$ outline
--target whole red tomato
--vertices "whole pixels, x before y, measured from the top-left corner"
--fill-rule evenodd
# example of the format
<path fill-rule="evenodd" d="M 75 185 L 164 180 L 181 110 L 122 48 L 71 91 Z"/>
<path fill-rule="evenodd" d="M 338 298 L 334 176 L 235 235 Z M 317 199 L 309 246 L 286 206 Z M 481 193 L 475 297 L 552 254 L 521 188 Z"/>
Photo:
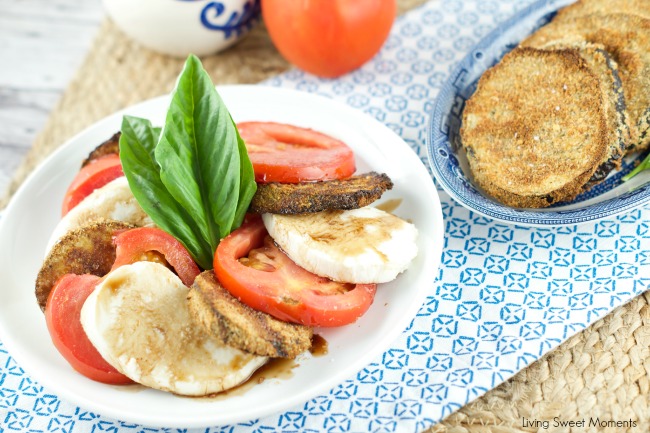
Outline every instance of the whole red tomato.
<path fill-rule="evenodd" d="M 276 47 L 287 60 L 305 71 L 324 77 L 336 77 L 360 67 L 377 53 L 386 39 L 396 15 L 396 0 L 262 0 L 262 14 L 272 40 Z"/>

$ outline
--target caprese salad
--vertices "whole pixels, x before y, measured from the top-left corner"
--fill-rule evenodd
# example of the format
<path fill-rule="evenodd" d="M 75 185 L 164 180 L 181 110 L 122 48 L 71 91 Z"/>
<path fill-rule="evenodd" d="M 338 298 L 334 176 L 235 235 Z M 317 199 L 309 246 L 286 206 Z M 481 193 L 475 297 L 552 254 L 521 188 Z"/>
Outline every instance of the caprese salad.
<path fill-rule="evenodd" d="M 35 291 L 54 345 L 75 370 L 93 380 L 113 384 L 137 383 L 181 395 L 198 396 L 213 394 L 239 385 L 270 358 L 293 358 L 311 347 L 314 327 L 345 326 L 355 322 L 371 306 L 378 284 L 393 280 L 406 269 L 417 254 L 417 229 L 410 223 L 370 205 L 393 185 L 386 174 L 371 173 L 357 174 L 353 151 L 342 141 L 310 129 L 270 122 L 234 123 L 197 57 L 190 56 L 179 78 L 162 128 L 153 127 L 148 120 L 125 116 L 120 131 L 91 152 L 63 197 L 62 217 L 49 242 L 46 257 L 37 278 Z"/>

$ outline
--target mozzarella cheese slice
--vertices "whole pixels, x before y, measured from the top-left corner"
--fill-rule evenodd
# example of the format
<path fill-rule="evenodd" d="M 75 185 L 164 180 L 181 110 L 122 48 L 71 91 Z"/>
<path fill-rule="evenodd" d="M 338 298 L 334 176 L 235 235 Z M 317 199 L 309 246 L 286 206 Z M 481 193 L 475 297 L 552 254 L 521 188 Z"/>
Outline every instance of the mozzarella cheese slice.
<path fill-rule="evenodd" d="M 96 189 L 63 217 L 52 234 L 47 246 L 46 253 L 50 251 L 52 246 L 63 236 L 70 231 L 99 220 L 115 220 L 133 224 L 139 227 L 144 226 L 154 226 L 153 222 L 140 206 L 130 190 L 126 177 L 119 177 L 100 188 Z"/>
<path fill-rule="evenodd" d="M 187 304 L 188 289 L 175 274 L 162 265 L 151 262 L 137 262 L 119 268 L 107 275 L 85 302 L 81 311 L 81 323 L 90 340 L 104 358 L 119 371 L 133 380 L 146 386 L 182 395 L 197 396 L 213 394 L 233 387 L 248 379 L 253 372 L 267 361 L 266 357 L 256 356 L 222 344 L 208 334 L 192 321 Z"/>
<path fill-rule="evenodd" d="M 308 214 L 289 215 L 263 214 L 263 221 L 270 235 L 289 257 L 300 266 L 313 273 L 337 281 L 361 284 L 387 282 L 396 278 L 398 274 L 406 270 L 410 263 L 417 254 L 417 230 L 415 226 L 393 215 L 373 207 L 365 207 L 359 209 L 344 211 L 330 211 Z"/>

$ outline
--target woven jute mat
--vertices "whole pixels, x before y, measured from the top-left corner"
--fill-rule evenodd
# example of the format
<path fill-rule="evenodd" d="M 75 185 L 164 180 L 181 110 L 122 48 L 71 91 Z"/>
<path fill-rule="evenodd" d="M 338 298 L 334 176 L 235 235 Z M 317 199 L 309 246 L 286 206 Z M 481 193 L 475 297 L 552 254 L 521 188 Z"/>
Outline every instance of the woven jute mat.
<path fill-rule="evenodd" d="M 584 331 L 578 334 L 500 386 L 449 416 L 427 432 L 597 432 L 622 432 L 641 433 L 650 431 L 650 294 L 644 294 L 619 308 Z M 9 195 L 0 202 L 1 209 L 29 172 L 52 151 L 81 130 L 107 115 L 132 104 L 169 92 L 184 61 L 159 55 L 145 49 L 127 38 L 107 19 L 102 25 L 88 56 L 56 107 L 15 176 L 9 190 Z M 289 66 L 274 49 L 263 26 L 258 26 L 247 37 L 227 51 L 203 59 L 204 65 L 216 84 L 239 83 L 255 83 L 285 71 Z M 554 427 L 554 417 L 559 421 L 603 420 L 608 421 L 634 421 L 637 427 Z M 399 11 L 403 12 L 421 4 L 427 0 L 399 0 Z M 543 425 L 541 421 L 548 421 L 548 429 Z"/>

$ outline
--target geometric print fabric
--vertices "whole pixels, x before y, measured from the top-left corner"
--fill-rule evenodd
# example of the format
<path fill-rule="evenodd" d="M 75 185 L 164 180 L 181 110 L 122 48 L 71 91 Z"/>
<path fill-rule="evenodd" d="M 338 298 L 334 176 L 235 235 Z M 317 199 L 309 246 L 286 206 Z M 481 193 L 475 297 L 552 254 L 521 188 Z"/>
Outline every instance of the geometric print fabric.
<path fill-rule="evenodd" d="M 16 363 L 0 342 L 0 432 L 55 432 L 68 433 L 107 432 L 420 432 L 446 415 L 493 388 L 570 337 L 650 286 L 650 206 L 596 222 L 568 227 L 540 229 L 503 224 L 464 209 L 440 189 L 446 235 L 441 264 L 436 280 L 431 282 L 429 296 L 406 331 L 374 362 L 329 392 L 279 414 L 231 426 L 218 426 L 206 429 L 156 429 L 125 423 L 77 408 L 35 383 Z M 435 0 L 398 18 L 382 51 L 361 69 L 335 80 L 320 79 L 295 69 L 267 81 L 266 85 L 298 89 L 340 100 L 376 118 L 399 134 L 427 166 L 425 138 L 429 111 L 438 91 L 452 69 L 483 36 L 530 1 Z"/>

